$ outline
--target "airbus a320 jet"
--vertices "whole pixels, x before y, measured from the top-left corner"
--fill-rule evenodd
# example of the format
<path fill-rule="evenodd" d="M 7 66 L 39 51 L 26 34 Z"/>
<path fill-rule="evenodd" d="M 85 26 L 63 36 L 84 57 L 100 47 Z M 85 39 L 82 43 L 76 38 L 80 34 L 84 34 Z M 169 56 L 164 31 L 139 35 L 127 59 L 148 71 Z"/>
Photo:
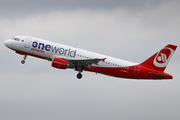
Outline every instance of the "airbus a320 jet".
<path fill-rule="evenodd" d="M 177 47 L 176 45 L 169 44 L 146 60 L 144 62 L 140 63 L 135 63 L 123 60 L 108 56 L 88 51 L 73 47 L 41 39 L 33 37 L 27 36 L 16 36 L 15 38 L 9 39 L 4 42 L 5 46 L 6 46 L 17 53 L 23 55 L 23 59 L 20 63 L 24 64 L 26 59 L 28 55 L 31 56 L 36 57 L 50 61 L 52 61 L 52 67 L 54 67 L 60 69 L 65 69 L 69 68 L 78 71 L 77 78 L 80 79 L 82 78 L 82 72 L 84 71 L 88 71 L 102 74 L 115 77 L 133 79 L 173 79 L 172 75 L 169 74 L 164 72 L 165 69 L 173 54 Z"/>

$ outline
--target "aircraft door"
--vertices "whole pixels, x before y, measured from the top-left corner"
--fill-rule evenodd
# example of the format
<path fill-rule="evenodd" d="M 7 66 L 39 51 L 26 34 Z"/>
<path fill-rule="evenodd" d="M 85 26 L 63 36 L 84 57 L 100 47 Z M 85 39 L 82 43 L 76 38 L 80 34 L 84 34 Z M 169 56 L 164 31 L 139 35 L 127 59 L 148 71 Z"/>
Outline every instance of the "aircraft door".
<path fill-rule="evenodd" d="M 27 38 L 25 41 L 24 47 L 27 48 L 31 47 L 30 46 L 31 38 Z"/>
<path fill-rule="evenodd" d="M 134 75 L 138 76 L 140 71 L 140 66 L 135 66 L 134 71 Z"/>

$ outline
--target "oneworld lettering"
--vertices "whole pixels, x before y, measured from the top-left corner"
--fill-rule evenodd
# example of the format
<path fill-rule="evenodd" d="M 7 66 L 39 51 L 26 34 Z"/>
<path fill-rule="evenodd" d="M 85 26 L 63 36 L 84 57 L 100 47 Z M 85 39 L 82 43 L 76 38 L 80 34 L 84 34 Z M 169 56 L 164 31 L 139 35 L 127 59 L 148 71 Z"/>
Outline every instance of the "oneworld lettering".
<path fill-rule="evenodd" d="M 41 53 L 45 53 L 41 51 L 44 51 L 42 50 L 49 51 L 60 54 L 61 55 L 66 56 L 75 57 L 76 53 L 76 50 L 67 49 L 53 46 L 48 44 L 45 45 L 44 43 L 39 43 L 35 41 L 32 43 L 32 46 L 34 49 L 31 48 L 31 50 L 34 50 L 38 52 L 39 50 Z"/>

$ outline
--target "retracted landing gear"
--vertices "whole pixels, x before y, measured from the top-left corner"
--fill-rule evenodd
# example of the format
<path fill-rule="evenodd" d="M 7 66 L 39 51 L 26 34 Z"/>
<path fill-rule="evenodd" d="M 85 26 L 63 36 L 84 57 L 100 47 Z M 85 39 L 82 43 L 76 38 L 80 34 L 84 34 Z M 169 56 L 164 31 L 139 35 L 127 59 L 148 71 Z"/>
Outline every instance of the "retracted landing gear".
<path fill-rule="evenodd" d="M 25 62 L 25 58 L 26 60 L 27 55 L 23 55 L 25 56 L 22 58 L 24 58 L 21 62 L 23 65 Z"/>
<path fill-rule="evenodd" d="M 80 72 L 77 74 L 77 78 L 80 79 L 82 78 L 82 74 Z"/>

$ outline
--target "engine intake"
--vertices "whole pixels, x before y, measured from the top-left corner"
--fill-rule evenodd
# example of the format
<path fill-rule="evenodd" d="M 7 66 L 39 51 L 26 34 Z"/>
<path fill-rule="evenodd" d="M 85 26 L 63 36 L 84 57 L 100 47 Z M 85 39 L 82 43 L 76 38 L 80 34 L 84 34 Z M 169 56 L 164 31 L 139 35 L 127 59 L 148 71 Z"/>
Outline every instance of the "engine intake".
<path fill-rule="evenodd" d="M 52 67 L 54 67 L 60 69 L 66 69 L 68 65 L 68 61 L 65 60 L 60 58 L 54 57 L 52 63 Z"/>

